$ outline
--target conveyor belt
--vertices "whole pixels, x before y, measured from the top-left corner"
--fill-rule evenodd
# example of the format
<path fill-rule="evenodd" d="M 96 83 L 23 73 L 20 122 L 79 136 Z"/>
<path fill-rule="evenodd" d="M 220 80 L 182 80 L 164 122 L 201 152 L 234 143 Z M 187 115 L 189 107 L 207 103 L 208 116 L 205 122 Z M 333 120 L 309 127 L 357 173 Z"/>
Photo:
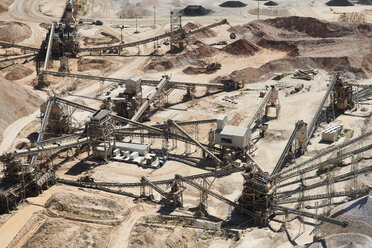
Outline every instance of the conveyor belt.
<path fill-rule="evenodd" d="M 48 66 L 49 60 L 51 53 L 53 44 L 53 40 L 54 36 L 55 28 L 56 23 L 54 21 L 50 29 L 48 45 L 45 58 L 44 65 L 44 71 L 46 71 L 48 70 Z"/>
<path fill-rule="evenodd" d="M 242 212 L 254 218 L 255 219 L 257 218 L 254 213 L 242 207 L 236 203 L 214 192 L 194 182 L 187 178 L 180 175 L 176 174 L 176 178 L 181 180 L 186 183 L 210 195 L 223 202 L 228 204 L 228 205 L 232 206 Z"/>
<path fill-rule="evenodd" d="M 350 156 L 358 154 L 369 150 L 372 149 L 372 144 L 360 148 L 340 155 L 334 158 L 329 159 L 320 163 L 312 165 L 308 167 L 304 168 L 292 173 L 283 176 L 276 180 L 277 182 L 281 182 L 293 177 L 298 176 L 302 174 L 302 175 L 313 170 L 320 168 L 324 166 L 338 162 Z"/>
<path fill-rule="evenodd" d="M 32 47 L 21 45 L 19 45 L 3 41 L 0 41 L 0 46 L 4 47 L 5 48 L 13 47 L 16 48 L 21 48 L 19 49 L 34 51 L 39 52 L 40 49 L 38 48 Z"/>
<path fill-rule="evenodd" d="M 159 94 L 169 81 L 169 78 L 166 74 L 160 81 L 158 84 L 147 97 L 142 104 L 137 110 L 131 119 L 133 121 L 138 121 L 145 111 Z M 129 126 L 126 127 L 130 127 L 130 124 Z"/>
<path fill-rule="evenodd" d="M 30 57 L 35 56 L 38 54 L 34 52 L 33 53 L 23 54 L 22 55 L 8 56 L 0 59 L 0 63 L 3 62 L 5 62 L 15 60 L 22 59 Z"/>
<path fill-rule="evenodd" d="M 328 179 L 309 185 L 303 186 L 294 190 L 285 191 L 276 193 L 276 197 L 277 199 L 281 198 L 285 198 L 299 192 L 306 191 L 319 187 L 323 186 L 330 183 Z M 335 183 L 343 181 L 348 179 L 353 176 L 365 173 L 372 171 L 372 166 L 371 166 L 356 170 L 358 171 L 352 171 L 332 178 L 332 182 Z"/>
<path fill-rule="evenodd" d="M 272 180 L 282 176 L 283 175 L 291 171 L 296 170 L 313 161 L 315 161 L 325 155 L 335 151 L 338 150 L 340 150 L 345 147 L 355 143 L 363 139 L 372 135 L 372 131 L 371 131 L 364 134 L 348 141 L 341 144 L 328 149 L 320 154 L 309 159 L 284 171 L 271 175 L 269 179 Z"/>
<path fill-rule="evenodd" d="M 57 178 L 57 182 L 70 185 L 81 187 L 89 186 L 106 187 L 117 187 L 121 188 L 128 187 L 139 187 L 143 184 L 141 182 L 137 183 L 118 183 L 96 182 L 93 183 L 89 182 L 82 182 L 63 179 Z M 231 168 L 233 169 L 222 170 L 193 175 L 189 176 L 185 176 L 184 178 L 189 179 L 195 179 L 209 177 L 217 177 L 229 175 L 237 172 L 241 172 L 245 170 L 244 168 Z M 173 179 L 165 179 L 167 180 L 153 181 L 152 182 L 153 184 L 158 185 L 165 184 L 169 184 L 173 183 Z"/>
<path fill-rule="evenodd" d="M 279 204 L 285 204 L 297 202 L 308 201 L 323 199 L 328 198 L 342 197 L 344 196 L 361 195 L 369 194 L 370 190 L 371 192 L 371 187 L 365 187 L 367 188 L 356 190 L 352 190 L 346 191 L 321 194 L 311 195 L 307 196 L 303 196 L 291 198 L 287 198 L 280 200 L 279 200 L 275 203 Z"/>
<path fill-rule="evenodd" d="M 67 77 L 83 79 L 101 81 L 106 81 L 118 83 L 123 84 L 125 83 L 125 79 L 106 77 L 88 75 L 80 74 L 75 74 L 63 72 L 47 71 L 42 71 L 41 73 L 46 75 L 50 75 L 58 77 Z M 183 89 L 189 87 L 212 87 L 223 88 L 223 84 L 211 83 L 203 83 L 185 82 L 173 81 L 169 81 L 168 84 L 175 88 L 179 88 Z M 155 86 L 160 82 L 157 80 L 153 80 L 141 79 L 141 85 L 150 86 Z"/>
<path fill-rule="evenodd" d="M 297 133 L 301 126 L 300 126 L 299 122 L 297 122 L 293 131 L 284 149 L 275 167 L 271 174 L 272 175 L 273 175 L 281 171 L 284 165 L 285 159 L 292 145 Z"/>
<path fill-rule="evenodd" d="M 326 92 L 318 109 L 313 118 L 311 123 L 308 128 L 307 138 L 305 142 L 305 147 L 308 144 L 316 128 L 320 115 L 325 103 L 333 89 L 339 77 L 339 74 L 336 73 L 333 78 Z"/>
<path fill-rule="evenodd" d="M 246 126 L 247 128 L 251 128 L 252 124 L 253 124 L 264 107 L 265 105 L 268 101 L 273 90 L 273 89 L 271 86 L 266 93 L 258 106 L 255 111 L 251 118 Z"/>
<path fill-rule="evenodd" d="M 211 156 L 211 158 L 215 160 L 219 165 L 223 164 L 223 162 L 218 158 L 215 155 L 202 145 L 196 140 L 193 138 L 178 125 L 177 124 L 177 123 L 172 120 L 170 120 L 173 126 L 175 127 L 193 143 L 199 147 L 205 152 L 209 155 Z"/>
<path fill-rule="evenodd" d="M 149 186 L 159 193 L 160 194 L 165 197 L 167 197 L 167 193 L 164 191 L 159 187 L 153 183 L 145 177 L 142 177 L 141 180 L 141 182 Z"/>
<path fill-rule="evenodd" d="M 315 219 L 320 220 L 334 224 L 344 227 L 346 227 L 348 224 L 347 220 L 342 221 L 322 215 L 312 213 L 305 211 L 294 209 L 278 205 L 274 204 L 272 206 L 273 209 L 295 214 L 311 218 Z"/>
<path fill-rule="evenodd" d="M 80 52 L 101 51 L 107 50 L 110 49 L 118 49 L 137 46 L 155 41 L 168 37 L 172 35 L 172 32 L 167 32 L 167 33 L 142 40 L 128 43 L 112 45 L 108 46 L 97 47 L 89 48 L 80 48 Z M 189 32 L 190 33 L 186 33 L 186 37 L 193 34 L 204 31 L 204 30 L 209 29 L 215 27 L 219 25 L 222 25 L 227 23 L 227 19 L 222 19 L 224 20 L 208 25 L 209 26 L 199 28 Z M 177 32 L 179 31 L 174 31 Z"/>
<path fill-rule="evenodd" d="M 23 156 L 36 154 L 52 150 L 58 150 L 76 146 L 84 144 L 89 142 L 90 139 L 87 137 L 76 140 L 59 144 L 55 144 L 44 146 L 40 146 L 27 149 L 20 150 L 9 153 L 10 154 L 16 156 Z"/>

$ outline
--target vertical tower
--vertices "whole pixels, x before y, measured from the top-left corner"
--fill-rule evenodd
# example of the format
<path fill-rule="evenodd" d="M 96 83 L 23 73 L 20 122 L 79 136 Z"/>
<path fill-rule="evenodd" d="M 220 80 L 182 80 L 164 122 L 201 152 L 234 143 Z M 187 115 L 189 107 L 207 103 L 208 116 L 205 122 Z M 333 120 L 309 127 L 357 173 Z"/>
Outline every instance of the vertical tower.
<path fill-rule="evenodd" d="M 182 27 L 182 23 L 181 20 L 182 14 L 180 13 L 176 13 L 172 11 L 170 13 L 170 26 L 171 32 L 170 41 L 171 51 L 173 51 L 182 50 L 184 47 L 183 40 L 185 37 L 185 33 Z"/>

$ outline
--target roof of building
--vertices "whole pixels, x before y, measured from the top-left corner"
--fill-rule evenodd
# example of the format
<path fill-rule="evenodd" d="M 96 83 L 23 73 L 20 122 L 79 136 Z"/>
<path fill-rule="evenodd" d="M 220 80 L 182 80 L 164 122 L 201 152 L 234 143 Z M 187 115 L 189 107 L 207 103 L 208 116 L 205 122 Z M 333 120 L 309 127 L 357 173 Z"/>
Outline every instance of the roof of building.
<path fill-rule="evenodd" d="M 241 127 L 237 126 L 232 126 L 226 125 L 220 133 L 221 135 L 238 136 L 242 137 L 243 136 L 248 132 L 248 128 Z"/>
<path fill-rule="evenodd" d="M 137 76 L 133 76 L 129 78 L 126 80 L 130 80 L 136 82 L 137 82 L 141 80 L 141 78 Z"/>
<path fill-rule="evenodd" d="M 103 110 L 99 110 L 93 114 L 93 117 L 92 115 L 91 120 L 95 121 L 99 121 L 106 117 L 110 112 L 110 111 L 105 109 Z"/>
<path fill-rule="evenodd" d="M 149 148 L 151 146 L 148 144 L 144 144 L 132 143 L 120 142 L 116 142 L 115 144 L 115 148 L 123 149 L 124 150 L 128 149 L 135 150 L 145 150 Z"/>

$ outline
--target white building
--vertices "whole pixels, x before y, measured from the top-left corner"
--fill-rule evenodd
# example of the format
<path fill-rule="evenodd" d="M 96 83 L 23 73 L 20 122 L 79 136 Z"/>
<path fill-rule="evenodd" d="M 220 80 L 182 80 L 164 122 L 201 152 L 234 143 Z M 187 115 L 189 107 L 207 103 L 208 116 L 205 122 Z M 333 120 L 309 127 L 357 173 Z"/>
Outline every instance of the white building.
<path fill-rule="evenodd" d="M 219 116 L 217 119 L 217 128 L 215 136 L 215 143 L 226 147 L 231 147 L 244 149 L 248 147 L 250 141 L 251 135 L 251 130 L 247 128 L 236 126 L 231 126 L 227 125 L 227 116 Z"/>

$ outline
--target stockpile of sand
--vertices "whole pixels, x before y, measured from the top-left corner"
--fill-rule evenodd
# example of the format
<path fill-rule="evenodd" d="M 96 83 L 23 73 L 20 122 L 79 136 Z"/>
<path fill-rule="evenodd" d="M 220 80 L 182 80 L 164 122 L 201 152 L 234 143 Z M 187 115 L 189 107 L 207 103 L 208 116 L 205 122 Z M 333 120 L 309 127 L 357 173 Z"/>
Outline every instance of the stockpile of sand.
<path fill-rule="evenodd" d="M 253 56 L 259 49 L 257 46 L 250 42 L 245 39 L 240 39 L 228 45 L 221 49 L 221 50 L 234 55 L 244 55 Z"/>
<path fill-rule="evenodd" d="M 372 196 L 367 195 L 363 197 L 336 207 L 333 211 L 332 217 L 341 220 L 347 219 L 348 223 L 347 227 L 342 227 L 338 226 L 328 223 L 323 223 L 319 230 L 318 235 L 319 236 L 325 237 L 336 234 L 347 234 L 345 233 L 355 234 L 357 233 L 362 235 L 366 235 L 372 237 Z"/>
<path fill-rule="evenodd" d="M 5 78 L 8 80 L 13 81 L 19 80 L 23 78 L 32 74 L 33 72 L 34 71 L 29 68 L 20 64 L 16 64 L 13 66 L 9 67 L 6 69 L 4 70 L 8 73 L 5 74 Z"/>
<path fill-rule="evenodd" d="M 109 247 L 110 235 L 114 227 L 107 225 L 101 225 L 67 220 L 62 218 L 56 219 L 52 218 L 47 220 L 27 241 L 22 247 L 25 248 L 36 248 L 34 247 L 53 248 L 57 247 L 60 248 L 85 247 Z M 84 202 L 80 203 L 84 205 Z"/>
<path fill-rule="evenodd" d="M 371 246 L 372 242 L 372 238 L 365 235 L 360 234 L 356 233 L 344 233 L 342 234 L 338 234 L 330 236 L 324 239 L 322 239 L 306 247 L 311 248 L 317 248 L 334 247 L 355 248 L 366 248 Z"/>
<path fill-rule="evenodd" d="M 193 35 L 194 37 L 199 38 L 203 38 L 216 37 L 216 32 L 211 29 L 209 29 L 201 32 L 199 32 Z M 189 22 L 183 27 L 186 32 L 187 33 L 191 31 L 201 27 L 201 25 L 190 22 Z"/>
<path fill-rule="evenodd" d="M 103 70 L 110 66 L 112 64 L 110 61 L 103 59 L 92 59 L 80 58 L 78 62 L 78 71 L 83 71 L 95 69 L 99 70 Z"/>
<path fill-rule="evenodd" d="M 120 42 L 120 40 L 116 37 L 108 33 L 101 31 L 97 34 L 96 34 L 92 37 L 88 37 L 86 36 L 82 38 L 84 46 L 95 45 L 108 45 Z"/>
<path fill-rule="evenodd" d="M 64 193 L 60 192 L 55 194 L 46 202 L 45 207 L 49 210 L 59 215 L 73 216 L 80 219 L 84 219 L 99 220 L 109 219 L 113 220 L 122 218 L 123 211 L 122 206 L 113 200 L 99 197 L 92 197 L 77 195 L 69 193 Z"/>
<path fill-rule="evenodd" d="M 212 11 L 208 9 L 206 9 L 200 5 L 188 5 L 187 7 L 180 11 L 183 15 L 188 16 L 203 16 L 208 14 Z"/>
<path fill-rule="evenodd" d="M 160 58 L 154 58 L 146 67 L 145 65 L 144 71 L 149 71 L 153 70 L 158 71 L 163 71 L 175 68 L 180 66 L 187 65 L 202 66 L 203 64 L 202 59 L 213 56 L 219 52 L 220 50 L 216 48 L 208 46 L 202 45 L 197 48 L 191 50 L 187 50 L 181 53 L 176 56 L 172 55 L 167 55 Z"/>
<path fill-rule="evenodd" d="M 221 7 L 230 7 L 235 8 L 244 7 L 248 5 L 244 3 L 243 3 L 240 1 L 227 1 L 219 5 Z"/>
<path fill-rule="evenodd" d="M 341 37 L 352 33 L 352 30 L 348 27 L 344 25 L 322 21 L 314 18 L 308 17 L 301 17 L 293 16 L 291 17 L 281 17 L 272 19 L 268 19 L 261 21 L 256 21 L 252 22 L 252 26 L 259 29 L 261 28 L 260 24 L 268 25 L 275 28 L 280 29 L 278 34 L 284 38 L 295 38 L 301 37 L 301 33 L 313 37 L 318 37 L 322 38 L 331 37 Z"/>
<path fill-rule="evenodd" d="M 286 41 L 269 40 L 264 38 L 262 38 L 256 43 L 260 46 L 265 48 L 278 50 L 287 52 L 288 56 L 294 57 L 299 55 L 299 50 L 296 44 L 296 42 Z"/>
<path fill-rule="evenodd" d="M 263 4 L 266 6 L 276 6 L 279 4 L 273 1 L 269 1 Z"/>
<path fill-rule="evenodd" d="M 6 127 L 18 119 L 31 113 L 35 111 L 41 102 L 41 99 L 32 92 L 28 90 L 21 85 L 16 83 L 11 82 L 3 78 L 0 78 L 0 117 L 0 141 L 1 143 L 3 133 Z"/>
<path fill-rule="evenodd" d="M 330 1 L 329 1 L 325 4 L 328 6 L 351 6 L 355 5 L 347 0 L 332 0 Z"/>
<path fill-rule="evenodd" d="M 32 33 L 31 28 L 26 25 L 22 23 L 16 22 L 0 22 L 0 40 L 3 41 L 9 42 L 18 43 L 30 37 Z"/>

